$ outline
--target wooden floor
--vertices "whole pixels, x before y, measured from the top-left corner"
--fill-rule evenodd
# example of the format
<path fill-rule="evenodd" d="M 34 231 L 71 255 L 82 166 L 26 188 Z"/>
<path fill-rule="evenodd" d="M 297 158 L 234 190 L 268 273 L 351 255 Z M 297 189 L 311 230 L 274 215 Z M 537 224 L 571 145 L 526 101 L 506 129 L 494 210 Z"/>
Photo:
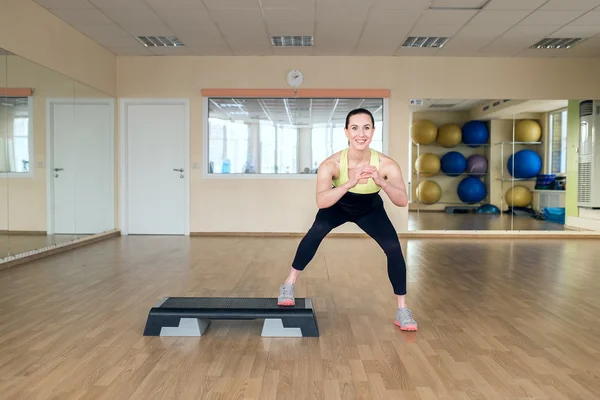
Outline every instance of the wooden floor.
<path fill-rule="evenodd" d="M 0 233 L 0 258 L 4 258 L 9 256 L 23 253 L 39 249 L 56 244 L 73 241 L 75 239 L 87 236 L 88 235 L 52 235 L 40 234 Z"/>
<path fill-rule="evenodd" d="M 202 338 L 150 338 L 141 336 L 148 310 L 163 296 L 276 296 L 299 239 L 289 238 L 126 237 L 109 240 L 0 272 L 0 391 L 2 399 L 428 399 L 600 399 L 600 295 L 600 245 L 594 240 L 411 240 L 402 243 L 408 262 L 409 302 L 420 329 L 415 333 L 402 332 L 392 324 L 396 305 L 386 275 L 385 256 L 371 239 L 327 238 L 310 266 L 298 282 L 297 296 L 314 298 L 321 338 L 260 338 L 261 321 L 214 321 Z"/>
<path fill-rule="evenodd" d="M 549 221 L 535 219 L 529 216 L 506 214 L 480 214 L 476 213 L 462 214 L 451 214 L 440 211 L 410 211 L 408 219 L 408 231 L 435 230 L 479 230 L 532 231 L 565 231 L 565 225 Z"/>

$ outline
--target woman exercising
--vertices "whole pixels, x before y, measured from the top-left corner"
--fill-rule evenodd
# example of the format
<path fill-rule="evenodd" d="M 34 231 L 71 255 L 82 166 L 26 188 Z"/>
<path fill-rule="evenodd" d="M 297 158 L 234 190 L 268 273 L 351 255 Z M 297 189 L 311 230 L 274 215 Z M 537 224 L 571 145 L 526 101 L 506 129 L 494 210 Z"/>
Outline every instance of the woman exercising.
<path fill-rule="evenodd" d="M 321 242 L 330 231 L 347 222 L 355 223 L 378 243 L 387 256 L 387 266 L 388 276 L 397 299 L 398 307 L 395 317 L 395 324 L 403 330 L 417 331 L 417 325 L 406 305 L 406 266 L 397 234 L 384 208 L 384 204 L 379 192 L 381 188 L 394 204 L 401 207 L 407 207 L 408 199 L 400 167 L 394 160 L 369 148 L 375 129 L 375 123 L 372 115 L 367 109 L 355 109 L 346 116 L 345 132 L 349 142 L 349 147 L 326 158 L 318 168 L 317 177 L 316 199 L 319 210 L 312 226 L 300 242 L 288 277 L 281 286 L 278 301 L 279 306 L 291 306 L 295 304 L 294 291 L 297 278 L 314 256 Z"/>

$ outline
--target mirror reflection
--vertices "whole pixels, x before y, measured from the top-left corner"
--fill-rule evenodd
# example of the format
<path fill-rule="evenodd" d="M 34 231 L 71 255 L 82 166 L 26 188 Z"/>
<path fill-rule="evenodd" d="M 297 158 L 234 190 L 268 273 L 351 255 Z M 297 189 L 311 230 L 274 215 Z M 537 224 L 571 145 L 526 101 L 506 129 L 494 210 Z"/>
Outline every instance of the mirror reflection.
<path fill-rule="evenodd" d="M 356 108 L 367 108 L 373 115 L 377 128 L 370 147 L 383 153 L 384 123 L 384 99 L 378 98 L 359 99 L 349 98 L 209 98 L 208 117 L 208 174 L 316 174 L 318 165 L 330 155 L 347 147 L 348 143 L 344 132 L 345 120 L 348 112 Z"/>
<path fill-rule="evenodd" d="M 2 151 L 0 161 L 2 172 L 2 203 L 3 239 L 0 258 L 5 260 L 68 244 L 79 238 L 115 229 L 114 113 L 115 103 L 112 97 L 71 78 L 12 53 L 4 51 L 2 77 L 3 96 L 0 106 L 0 117 L 2 137 Z"/>
<path fill-rule="evenodd" d="M 8 119 L 7 115 L 8 111 L 8 96 L 6 81 L 7 68 L 6 64 L 7 52 L 0 48 L 0 259 L 7 257 L 9 253 L 8 238 L 8 176 L 6 164 L 7 154 L 7 135 Z"/>
<path fill-rule="evenodd" d="M 526 230 L 565 230 L 567 187 L 576 190 L 576 184 L 567 186 L 567 146 L 569 139 L 576 141 L 579 135 L 577 112 L 569 112 L 569 100 L 459 99 L 426 99 L 420 105 L 410 105 L 410 174 L 411 202 L 409 208 L 409 230 L 494 230 L 503 231 Z"/>

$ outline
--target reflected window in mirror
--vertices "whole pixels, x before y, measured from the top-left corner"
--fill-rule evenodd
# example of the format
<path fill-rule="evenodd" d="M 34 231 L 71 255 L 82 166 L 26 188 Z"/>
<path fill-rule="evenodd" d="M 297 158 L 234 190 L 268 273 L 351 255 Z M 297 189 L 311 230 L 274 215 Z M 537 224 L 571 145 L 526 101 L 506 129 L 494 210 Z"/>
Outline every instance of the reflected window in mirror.
<path fill-rule="evenodd" d="M 32 140 L 33 136 L 32 131 L 32 110 L 30 97 L 4 97 L 0 99 L 0 123 L 3 128 L 3 140 L 1 142 L 3 148 L 0 154 L 0 167 L 3 173 L 29 174 L 32 169 Z"/>
<path fill-rule="evenodd" d="M 550 158 L 548 168 L 550 174 L 566 174 L 567 152 L 567 109 L 560 110 L 550 113 L 549 118 L 549 130 L 548 134 L 549 138 L 548 142 Z"/>
<path fill-rule="evenodd" d="M 208 103 L 208 144 L 208 174 L 253 174 L 258 175 L 281 174 L 316 174 L 318 167 L 322 161 L 331 155 L 348 147 L 348 141 L 344 131 L 346 115 L 354 108 L 366 108 L 374 115 L 376 130 L 370 147 L 384 153 L 384 100 L 380 98 L 361 99 L 347 98 L 209 98 Z"/>

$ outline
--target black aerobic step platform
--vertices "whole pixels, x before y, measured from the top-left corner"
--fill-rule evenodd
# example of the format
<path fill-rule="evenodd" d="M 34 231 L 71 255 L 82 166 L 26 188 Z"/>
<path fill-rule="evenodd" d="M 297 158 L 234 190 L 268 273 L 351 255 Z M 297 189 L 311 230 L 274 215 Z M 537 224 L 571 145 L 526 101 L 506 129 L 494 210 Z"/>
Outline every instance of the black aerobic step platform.
<path fill-rule="evenodd" d="M 167 297 L 150 309 L 143 336 L 202 336 L 212 320 L 245 320 L 264 319 L 261 336 L 268 337 L 318 337 L 319 333 L 311 298 L 295 298 L 295 306 L 287 307 L 277 306 L 277 298 L 245 298 L 223 297 Z"/>

